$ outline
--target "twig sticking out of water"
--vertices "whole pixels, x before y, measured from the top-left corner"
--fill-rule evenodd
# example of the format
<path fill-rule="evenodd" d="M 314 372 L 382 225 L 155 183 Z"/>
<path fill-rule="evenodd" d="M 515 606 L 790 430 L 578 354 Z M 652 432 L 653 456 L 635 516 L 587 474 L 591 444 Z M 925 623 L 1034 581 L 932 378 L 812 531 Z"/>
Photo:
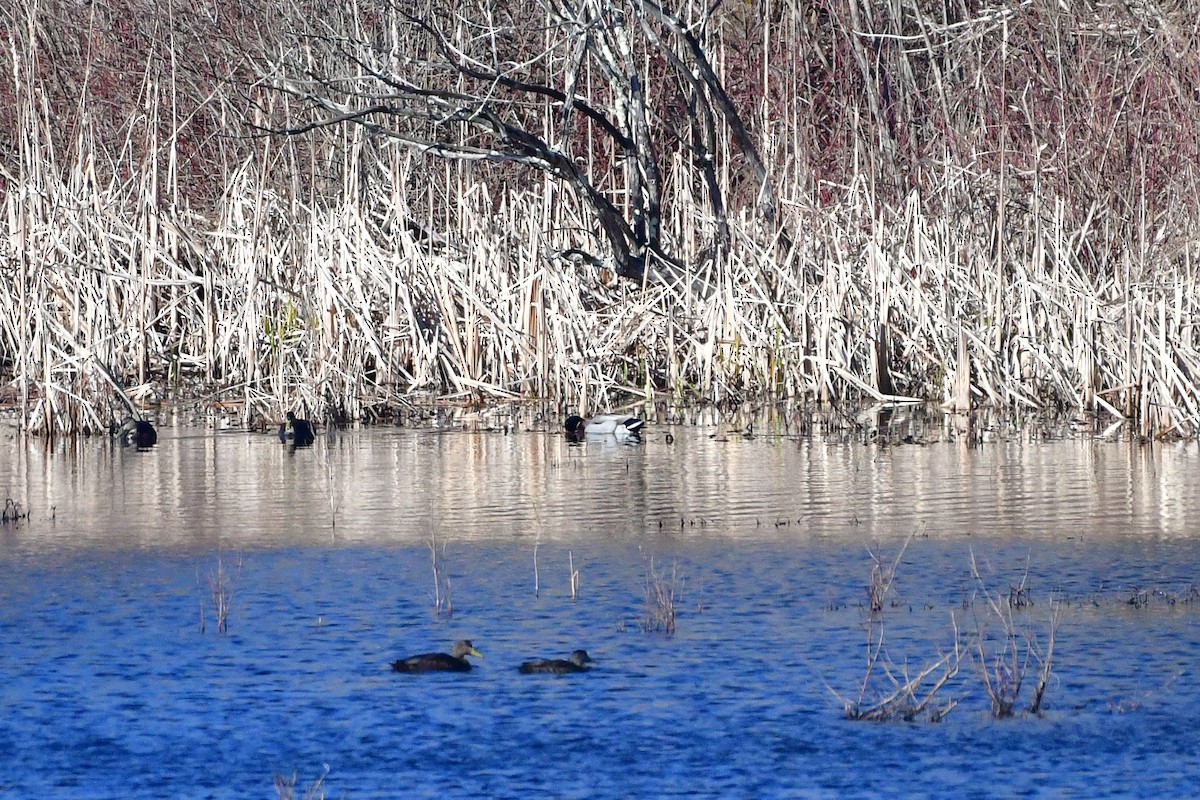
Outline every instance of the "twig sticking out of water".
<path fill-rule="evenodd" d="M 930 722 L 938 722 L 957 706 L 959 698 L 952 698 L 943 705 L 934 704 L 939 692 L 957 675 L 964 652 L 959 640 L 957 620 L 951 614 L 954 637 L 953 649 L 941 654 L 915 673 L 910 673 L 906 662 L 898 664 L 892 660 L 886 649 L 883 620 L 876 615 L 868 618 L 866 649 L 867 660 L 865 673 L 856 699 L 851 700 L 830 689 L 842 703 L 846 716 L 854 720 L 881 721 L 901 720 L 912 721 L 926 714 Z"/>
<path fill-rule="evenodd" d="M 289 776 L 276 773 L 274 777 L 274 787 L 280 800 L 295 800 L 297 777 L 296 772 Z M 325 764 L 324 772 L 303 794 L 303 800 L 325 800 L 325 789 L 324 782 L 329 772 L 329 767 Z"/>
<path fill-rule="evenodd" d="M 1061 604 L 1052 602 L 1046 650 L 1042 653 L 1034 652 L 1040 663 L 1038 681 L 1030 707 L 1030 712 L 1036 715 L 1041 715 L 1043 697 L 1052 675 L 1053 656 L 1057 630 L 1061 617 Z"/>
<path fill-rule="evenodd" d="M 867 550 L 873 561 L 869 577 L 868 592 L 868 608 L 871 614 L 877 614 L 882 612 L 892 592 L 896 571 L 907 547 L 913 538 L 910 534 L 890 563 L 884 560 L 882 554 Z"/>
<path fill-rule="evenodd" d="M 576 600 L 578 595 L 580 573 L 574 568 L 572 551 L 568 550 L 569 571 L 571 596 L 572 600 Z"/>
<path fill-rule="evenodd" d="M 1038 661 L 1038 681 L 1029 709 L 1030 713 L 1037 714 L 1041 712 L 1045 692 L 1052 676 L 1054 646 L 1060 617 L 1060 604 L 1051 601 L 1051 615 L 1045 652 L 1039 651 L 1034 634 L 1030 631 L 1019 631 L 1012 610 L 1022 606 L 1012 602 L 1011 592 L 1007 603 L 1000 593 L 989 590 L 982 576 L 972 550 L 971 555 L 971 569 L 978 593 L 984 597 L 991 616 L 1000 623 L 1002 631 L 999 644 L 992 653 L 988 652 L 982 623 L 977 623 L 976 646 L 984 687 L 991 702 L 991 714 L 998 719 L 1014 715 L 1027 671 L 1032 661 Z M 1028 595 L 1023 577 L 1021 585 L 1023 591 Z"/>
<path fill-rule="evenodd" d="M 444 565 L 446 546 L 444 542 L 439 549 L 436 539 L 436 534 L 432 534 L 428 543 L 431 553 L 431 563 L 434 580 L 434 592 L 435 614 L 440 615 L 444 614 L 448 616 L 453 614 L 451 582 Z"/>
<path fill-rule="evenodd" d="M 540 543 L 540 533 L 539 536 L 535 543 L 533 550 L 534 589 L 535 598 L 540 596 L 540 586 L 538 560 L 538 551 Z"/>
<path fill-rule="evenodd" d="M 329 445 L 331 441 L 327 437 L 325 446 L 324 461 L 324 466 L 326 477 L 325 485 L 331 517 L 331 527 L 336 528 L 337 518 L 341 503 L 341 495 L 337 481 L 337 476 Z"/>
<path fill-rule="evenodd" d="M 230 575 L 224 568 L 222 560 L 218 559 L 216 571 L 209 574 L 209 586 L 212 597 L 213 606 L 217 620 L 217 633 L 222 634 L 227 633 L 229 615 L 231 610 L 233 595 L 233 584 Z M 201 615 L 201 629 L 204 630 L 203 609 Z"/>
<path fill-rule="evenodd" d="M 883 613 L 894 582 L 896 570 L 911 538 L 910 536 L 893 559 L 885 560 L 881 554 L 868 551 L 873 561 L 870 573 L 866 622 L 865 671 L 854 698 L 844 696 L 827 685 L 831 693 L 842 703 L 845 714 L 849 719 L 875 721 L 905 720 L 910 721 L 926 715 L 932 723 L 942 720 L 959 702 L 959 698 L 951 698 L 944 704 L 938 704 L 939 694 L 957 674 L 965 652 L 960 639 L 957 620 L 952 613 L 953 646 L 915 672 L 911 672 L 906 659 L 898 663 L 891 658 L 887 648 Z"/>
<path fill-rule="evenodd" d="M 678 594 L 682 586 L 682 582 L 678 575 L 677 564 L 672 563 L 669 573 L 663 568 L 657 568 L 652 557 L 648 560 L 645 582 L 645 605 L 640 627 L 644 632 L 661 631 L 670 636 L 674 634 L 676 629 L 676 610 L 675 605 Z"/>

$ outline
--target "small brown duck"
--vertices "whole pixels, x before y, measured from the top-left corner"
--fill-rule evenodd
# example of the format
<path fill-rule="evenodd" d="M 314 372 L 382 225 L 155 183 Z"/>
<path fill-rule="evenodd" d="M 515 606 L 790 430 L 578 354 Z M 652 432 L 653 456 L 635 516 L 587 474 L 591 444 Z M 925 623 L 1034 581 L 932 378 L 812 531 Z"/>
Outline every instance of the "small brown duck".
<path fill-rule="evenodd" d="M 475 649 L 471 641 L 467 640 L 461 640 L 454 643 L 450 654 L 442 653 L 429 653 L 417 655 L 395 661 L 391 664 L 393 671 L 409 673 L 416 673 L 440 671 L 466 672 L 472 670 L 472 664 L 465 659 L 468 655 L 483 658 L 482 653 Z"/>
<path fill-rule="evenodd" d="M 573 652 L 568 660 L 558 659 L 538 659 L 525 662 L 520 665 L 519 672 L 523 674 L 549 673 L 556 674 L 563 674 L 585 672 L 589 670 L 588 664 L 594 662 L 585 650 L 580 649 Z"/>

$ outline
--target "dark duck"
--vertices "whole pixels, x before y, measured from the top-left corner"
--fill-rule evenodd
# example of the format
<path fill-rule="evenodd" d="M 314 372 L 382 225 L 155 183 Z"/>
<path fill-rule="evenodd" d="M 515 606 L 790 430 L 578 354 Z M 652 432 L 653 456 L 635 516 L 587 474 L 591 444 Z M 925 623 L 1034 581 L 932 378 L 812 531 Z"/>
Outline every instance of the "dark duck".
<path fill-rule="evenodd" d="M 312 426 L 308 420 L 299 418 L 291 411 L 287 411 L 287 424 L 279 426 L 279 439 L 286 444 L 290 435 L 293 445 L 299 447 L 312 445 L 315 439 L 315 435 Z"/>
<path fill-rule="evenodd" d="M 482 653 L 475 649 L 471 641 L 465 639 L 455 642 L 450 653 L 429 653 L 412 656 L 392 662 L 392 670 L 397 672 L 416 673 L 444 671 L 465 672 L 472 670 L 472 664 L 466 660 L 468 655 L 483 659 Z"/>
<path fill-rule="evenodd" d="M 575 650 L 568 659 L 540 659 L 528 661 L 520 665 L 519 672 L 523 674 L 549 673 L 554 674 L 563 674 L 585 672 L 589 670 L 588 664 L 594 662 L 585 650 Z"/>
<path fill-rule="evenodd" d="M 135 446 L 138 450 L 149 449 L 157 444 L 157 432 L 151 423 L 145 420 L 129 418 L 122 425 L 119 431 L 120 439 L 125 446 Z"/>

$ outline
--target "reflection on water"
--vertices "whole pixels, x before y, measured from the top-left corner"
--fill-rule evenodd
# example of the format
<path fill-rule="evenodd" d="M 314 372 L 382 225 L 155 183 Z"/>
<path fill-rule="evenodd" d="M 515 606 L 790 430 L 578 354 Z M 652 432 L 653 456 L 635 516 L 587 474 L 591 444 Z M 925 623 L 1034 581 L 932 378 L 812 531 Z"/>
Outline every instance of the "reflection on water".
<path fill-rule="evenodd" d="M 156 450 L 140 453 L 89 440 L 52 453 L 10 438 L 0 442 L 0 487 L 41 520 L 11 538 L 17 547 L 267 547 L 308 543 L 425 541 L 432 533 L 459 540 L 567 539 L 590 534 L 637 536 L 647 529 L 702 527 L 707 535 L 738 539 L 773 539 L 780 535 L 866 540 L 916 534 L 932 536 L 1011 535 L 1030 537 L 1192 537 L 1200 511 L 1200 486 L 1194 478 L 1200 458 L 1195 445 L 1148 447 L 1078 441 L 992 443 L 976 449 L 956 444 L 885 447 L 766 437 L 717 437 L 705 428 L 676 428 L 672 444 L 657 430 L 639 447 L 602 440 L 572 446 L 560 435 L 437 432 L 406 430 L 332 433 L 310 450 L 292 451 L 273 436 L 166 430 Z"/>
<path fill-rule="evenodd" d="M 330 434 L 309 450 L 289 451 L 272 436 L 162 429 L 158 448 L 142 454 L 88 441 L 62 452 L 0 439 L 0 490 L 32 511 L 29 520 L 0 527 L 1 794 L 14 797 L 270 797 L 273 775 L 298 773 L 297 794 L 326 771 L 330 797 L 582 797 L 609 796 L 810 797 L 1059 795 L 1189 797 L 1200 780 L 1197 683 L 1200 562 L 1200 455 L 1194 446 L 1141 447 L 1073 441 L 881 447 L 767 436 L 722 435 L 713 427 L 678 426 L 669 445 L 660 426 L 637 448 L 601 441 L 570 447 L 560 435 L 395 430 Z M 886 616 L 894 661 L 923 662 L 948 641 L 952 614 L 966 632 L 995 636 L 974 600 L 971 554 L 999 593 L 1025 581 L 1034 604 L 1014 612 L 1023 629 L 1044 638 L 1052 596 L 1064 602 L 1045 717 L 993 722 L 974 664 L 950 687 L 964 702 L 939 726 L 846 722 L 831 690 L 850 694 L 862 677 L 868 548 L 893 554 L 911 534 Z M 678 633 L 672 638 L 640 632 L 649 558 L 679 570 Z M 486 657 L 466 676 L 393 675 L 387 663 L 403 655 L 447 647 L 469 637 Z M 531 657 L 564 657 L 581 646 L 597 661 L 583 676 L 521 676 L 515 667 Z M 454 615 L 434 616 L 430 543 L 436 543 L 452 594 Z M 219 568 L 229 576 L 230 633 L 216 635 L 213 582 Z M 570 598 L 570 567 L 579 571 L 579 598 Z"/>

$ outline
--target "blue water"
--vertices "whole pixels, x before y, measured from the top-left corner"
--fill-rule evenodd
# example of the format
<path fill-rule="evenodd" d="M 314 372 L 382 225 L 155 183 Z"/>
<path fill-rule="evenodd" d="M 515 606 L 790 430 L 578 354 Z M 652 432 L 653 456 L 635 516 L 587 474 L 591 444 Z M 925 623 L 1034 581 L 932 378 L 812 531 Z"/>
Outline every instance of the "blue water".
<path fill-rule="evenodd" d="M 640 447 L 569 447 L 555 436 L 411 432 L 352 433 L 293 454 L 264 437 L 165 431 L 158 449 L 140 455 L 90 443 L 56 453 L 10 440 L 0 444 L 0 486 L 33 510 L 29 519 L 0 528 L 0 796 L 19 798 L 273 798 L 275 776 L 295 776 L 298 798 L 320 778 L 327 797 L 1194 797 L 1200 781 L 1200 606 L 1187 591 L 1200 577 L 1200 496 L 1195 449 L 1132 450 L 1124 445 L 1080 442 L 1002 443 L 969 452 L 951 444 L 889 449 L 776 440 L 720 441 L 684 428 L 673 446 L 652 438 Z M 1054 598 L 1061 614 L 1044 714 L 992 719 L 977 660 L 969 657 L 941 694 L 962 701 L 941 723 L 848 721 L 837 696 L 853 697 L 863 676 L 869 551 L 890 558 L 907 542 L 883 616 L 891 663 L 916 669 L 954 642 L 952 617 L 964 642 L 997 646 L 999 630 L 969 569 L 973 553 L 988 588 L 1004 595 L 1023 580 L 1034 605 L 1013 610 L 1016 627 L 1044 645 Z M 485 656 L 465 675 L 400 675 L 387 669 L 391 659 L 448 646 L 469 637 Z M 675 636 L 642 630 L 649 559 L 679 576 Z M 515 666 L 531 657 L 563 657 L 581 646 L 597 660 L 585 676 L 519 675 Z M 210 582 L 219 569 L 230 581 L 228 632 L 218 633 Z M 430 540 L 450 581 L 451 613 L 435 613 Z M 571 598 L 568 562 L 580 572 L 579 597 Z M 1142 589 L 1146 605 L 1128 603 Z"/>

